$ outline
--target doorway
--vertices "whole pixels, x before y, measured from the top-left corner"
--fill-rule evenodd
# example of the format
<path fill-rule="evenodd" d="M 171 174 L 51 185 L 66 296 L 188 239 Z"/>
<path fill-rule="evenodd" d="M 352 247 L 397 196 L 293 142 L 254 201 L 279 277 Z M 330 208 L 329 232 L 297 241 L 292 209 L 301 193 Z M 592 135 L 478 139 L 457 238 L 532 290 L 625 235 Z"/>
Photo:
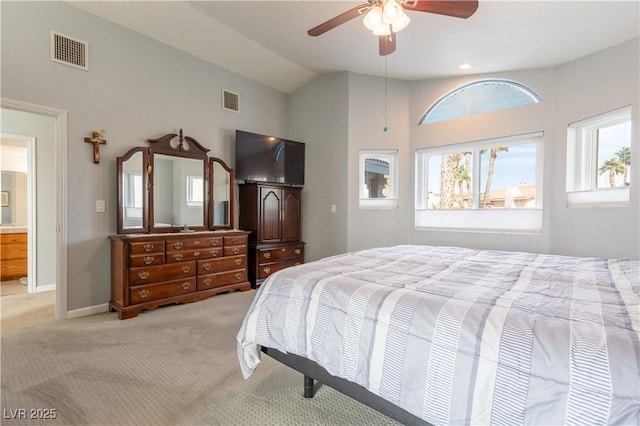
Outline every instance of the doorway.
<path fill-rule="evenodd" d="M 29 292 L 36 293 L 36 242 L 37 244 L 35 213 L 36 178 L 35 157 L 35 137 L 11 134 L 3 132 L 0 136 L 0 163 L 1 174 L 0 183 L 2 187 L 2 217 L 0 222 L 1 256 L 0 268 L 1 292 L 2 296 Z"/>
<path fill-rule="evenodd" d="M 66 246 L 66 134 L 67 113 L 63 110 L 2 98 L 0 104 L 2 111 L 2 132 L 17 135 L 29 135 L 32 152 L 30 156 L 33 169 L 38 175 L 38 186 L 34 180 L 26 185 L 32 189 L 26 198 L 31 198 L 31 220 L 27 220 L 29 244 L 28 263 L 28 287 L 34 286 L 32 292 L 56 290 L 55 319 L 67 319 Z M 36 158 L 42 158 L 41 162 L 36 162 Z"/>

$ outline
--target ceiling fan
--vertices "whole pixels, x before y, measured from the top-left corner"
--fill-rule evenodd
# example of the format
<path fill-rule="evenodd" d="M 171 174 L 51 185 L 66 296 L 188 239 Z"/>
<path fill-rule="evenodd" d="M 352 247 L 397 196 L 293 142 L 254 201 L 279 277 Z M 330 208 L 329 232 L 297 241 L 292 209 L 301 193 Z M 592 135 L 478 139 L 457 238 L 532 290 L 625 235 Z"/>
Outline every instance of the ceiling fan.
<path fill-rule="evenodd" d="M 379 54 L 383 57 L 392 53 L 396 50 L 395 34 L 406 26 L 410 20 L 403 10 L 432 13 L 460 18 L 467 18 L 474 14 L 478 7 L 478 0 L 458 0 L 442 1 L 420 0 L 368 0 L 368 2 L 355 7 L 309 30 L 308 35 L 313 36 L 318 36 L 361 15 L 365 15 L 363 24 L 379 37 Z"/>

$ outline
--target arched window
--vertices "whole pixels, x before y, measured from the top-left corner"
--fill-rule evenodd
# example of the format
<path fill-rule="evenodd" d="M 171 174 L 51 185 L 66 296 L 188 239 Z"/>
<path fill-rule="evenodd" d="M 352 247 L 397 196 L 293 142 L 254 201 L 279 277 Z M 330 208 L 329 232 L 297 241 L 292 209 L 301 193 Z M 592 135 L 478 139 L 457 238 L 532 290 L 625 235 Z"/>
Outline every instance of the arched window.
<path fill-rule="evenodd" d="M 487 112 L 540 102 L 541 98 L 529 88 L 517 82 L 503 79 L 483 79 L 466 84 L 444 95 L 429 107 L 420 122 L 421 125 Z"/>

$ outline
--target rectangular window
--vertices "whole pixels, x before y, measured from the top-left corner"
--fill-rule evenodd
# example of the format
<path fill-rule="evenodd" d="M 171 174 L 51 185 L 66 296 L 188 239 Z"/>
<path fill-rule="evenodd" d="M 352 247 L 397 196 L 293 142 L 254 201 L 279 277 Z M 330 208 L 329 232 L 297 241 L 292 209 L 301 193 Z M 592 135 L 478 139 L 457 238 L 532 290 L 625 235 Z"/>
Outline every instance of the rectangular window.
<path fill-rule="evenodd" d="M 567 133 L 567 177 L 566 184 L 568 207 L 606 206 L 626 206 L 629 202 L 631 143 L 631 107 L 625 107 L 570 124 Z"/>
<path fill-rule="evenodd" d="M 187 207 L 200 207 L 203 205 L 204 189 L 204 180 L 202 176 L 196 176 L 189 175 L 187 178 Z"/>
<path fill-rule="evenodd" d="M 417 181 L 416 186 L 416 228 L 477 230 L 503 232 L 540 232 L 542 225 L 542 133 L 529 134 L 418 150 L 416 156 Z"/>
<path fill-rule="evenodd" d="M 359 204 L 361 208 L 397 208 L 397 194 L 398 190 L 397 165 L 397 150 L 361 150 L 359 157 Z"/>
<path fill-rule="evenodd" d="M 126 172 L 124 180 L 124 190 L 125 198 L 123 201 L 125 205 L 125 217 L 128 219 L 138 219 L 142 218 L 143 198 L 143 178 L 141 172 Z"/>

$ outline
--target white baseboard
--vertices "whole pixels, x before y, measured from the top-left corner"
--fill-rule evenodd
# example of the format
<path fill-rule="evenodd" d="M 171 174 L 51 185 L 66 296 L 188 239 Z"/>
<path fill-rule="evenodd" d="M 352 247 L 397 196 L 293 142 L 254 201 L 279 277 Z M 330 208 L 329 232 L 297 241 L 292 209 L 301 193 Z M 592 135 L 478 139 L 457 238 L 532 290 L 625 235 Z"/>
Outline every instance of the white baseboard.
<path fill-rule="evenodd" d="M 100 313 L 108 312 L 109 306 L 108 302 L 103 304 L 96 305 L 78 309 L 67 311 L 66 319 L 72 319 L 81 317 L 88 316 Z"/>
<path fill-rule="evenodd" d="M 35 291 L 35 293 L 38 293 L 50 291 L 55 291 L 56 289 L 56 285 L 54 284 L 50 284 L 52 285 L 36 286 Z"/>

